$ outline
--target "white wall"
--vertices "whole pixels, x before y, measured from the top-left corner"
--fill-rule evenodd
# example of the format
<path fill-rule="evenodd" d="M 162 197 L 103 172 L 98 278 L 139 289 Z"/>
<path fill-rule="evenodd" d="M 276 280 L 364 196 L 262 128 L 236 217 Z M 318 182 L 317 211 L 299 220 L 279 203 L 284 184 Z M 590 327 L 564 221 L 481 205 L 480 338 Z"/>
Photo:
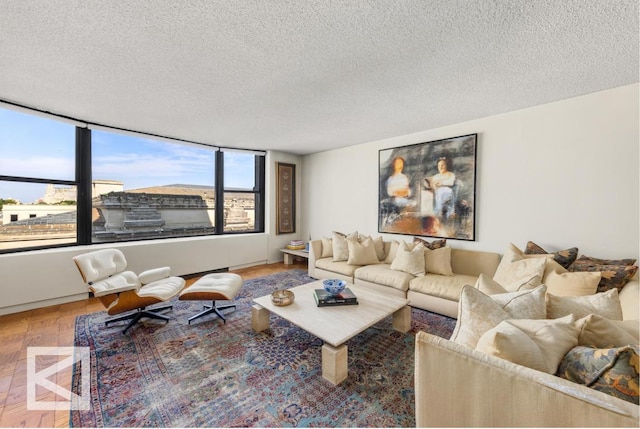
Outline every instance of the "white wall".
<path fill-rule="evenodd" d="M 549 251 L 577 246 L 582 254 L 604 258 L 639 257 L 639 84 L 635 84 L 513 112 L 413 134 L 307 156 L 303 158 L 302 197 L 304 231 L 315 239 L 329 235 L 334 230 L 345 232 L 357 230 L 363 233 L 377 235 L 378 169 L 378 150 L 478 132 L 476 207 L 476 242 L 449 240 L 451 247 L 494 251 L 502 254 L 510 241 L 522 249 L 530 239 Z M 383 234 L 387 238 L 411 240 L 410 236 Z"/>

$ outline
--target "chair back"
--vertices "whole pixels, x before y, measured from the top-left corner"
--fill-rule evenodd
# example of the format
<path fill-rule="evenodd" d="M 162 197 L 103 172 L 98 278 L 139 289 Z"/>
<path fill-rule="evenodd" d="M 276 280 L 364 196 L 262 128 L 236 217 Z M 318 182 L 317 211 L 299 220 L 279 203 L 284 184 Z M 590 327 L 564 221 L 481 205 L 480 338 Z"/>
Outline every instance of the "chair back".
<path fill-rule="evenodd" d="M 117 249 L 104 249 L 76 256 L 73 259 L 84 281 L 89 284 L 104 279 L 121 272 L 126 268 L 127 262 L 123 253 Z"/>

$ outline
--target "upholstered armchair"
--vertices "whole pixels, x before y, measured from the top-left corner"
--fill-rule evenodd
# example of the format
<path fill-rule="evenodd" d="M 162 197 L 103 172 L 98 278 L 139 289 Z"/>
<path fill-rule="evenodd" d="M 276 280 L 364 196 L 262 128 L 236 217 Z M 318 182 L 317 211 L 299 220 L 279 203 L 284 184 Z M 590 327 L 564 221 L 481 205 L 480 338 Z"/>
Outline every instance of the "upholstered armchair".
<path fill-rule="evenodd" d="M 184 279 L 170 275 L 170 267 L 165 267 L 148 270 L 137 275 L 131 271 L 125 271 L 128 264 L 124 255 L 119 249 L 104 249 L 73 257 L 74 261 L 90 291 L 98 298 L 107 309 L 108 315 L 115 315 L 129 312 L 129 314 L 107 320 L 106 325 L 119 321 L 130 320 L 123 333 L 144 317 L 169 321 L 168 317 L 158 313 L 173 306 L 147 309 L 149 306 L 166 301 L 177 295 L 185 285 Z"/>

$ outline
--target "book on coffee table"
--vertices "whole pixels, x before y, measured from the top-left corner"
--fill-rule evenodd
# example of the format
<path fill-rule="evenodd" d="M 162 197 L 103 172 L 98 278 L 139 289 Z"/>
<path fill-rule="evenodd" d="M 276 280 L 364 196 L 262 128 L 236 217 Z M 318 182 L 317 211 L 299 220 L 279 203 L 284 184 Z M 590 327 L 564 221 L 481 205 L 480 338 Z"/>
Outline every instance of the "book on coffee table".
<path fill-rule="evenodd" d="M 358 303 L 357 298 L 349 288 L 345 288 L 341 293 L 337 294 L 331 294 L 323 289 L 314 289 L 314 298 L 318 307 L 328 306 L 345 305 L 357 305 Z"/>

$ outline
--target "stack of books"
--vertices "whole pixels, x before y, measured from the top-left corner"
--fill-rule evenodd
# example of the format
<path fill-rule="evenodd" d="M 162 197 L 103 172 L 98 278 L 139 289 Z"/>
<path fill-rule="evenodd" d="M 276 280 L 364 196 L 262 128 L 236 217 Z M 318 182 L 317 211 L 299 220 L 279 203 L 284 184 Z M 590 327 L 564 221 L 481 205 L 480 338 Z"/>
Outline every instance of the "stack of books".
<path fill-rule="evenodd" d="M 287 245 L 287 249 L 294 250 L 305 250 L 306 246 L 304 242 L 301 240 L 292 240 L 291 239 L 290 244 Z"/>
<path fill-rule="evenodd" d="M 349 305 L 357 305 L 358 303 L 357 298 L 349 288 L 345 288 L 341 293 L 337 294 L 331 294 L 323 289 L 314 289 L 314 298 L 318 307 L 328 306 Z"/>

